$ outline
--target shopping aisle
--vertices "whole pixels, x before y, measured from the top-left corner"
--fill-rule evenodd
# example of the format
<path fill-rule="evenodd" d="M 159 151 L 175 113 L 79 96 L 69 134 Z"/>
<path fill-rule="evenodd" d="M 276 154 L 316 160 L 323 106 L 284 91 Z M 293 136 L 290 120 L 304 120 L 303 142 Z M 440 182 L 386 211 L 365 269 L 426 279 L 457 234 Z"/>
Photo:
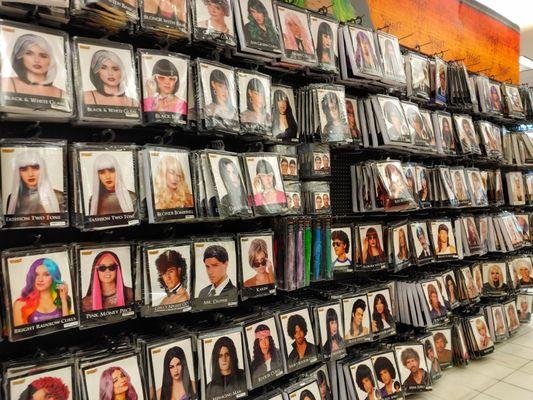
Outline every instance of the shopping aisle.
<path fill-rule="evenodd" d="M 504 343 L 497 345 L 494 353 L 472 363 L 465 367 L 454 367 L 444 371 L 442 378 L 435 385 L 433 391 L 409 397 L 414 400 L 492 400 L 496 399 L 507 400 L 533 400 L 533 325 L 523 325 L 515 337 Z"/>

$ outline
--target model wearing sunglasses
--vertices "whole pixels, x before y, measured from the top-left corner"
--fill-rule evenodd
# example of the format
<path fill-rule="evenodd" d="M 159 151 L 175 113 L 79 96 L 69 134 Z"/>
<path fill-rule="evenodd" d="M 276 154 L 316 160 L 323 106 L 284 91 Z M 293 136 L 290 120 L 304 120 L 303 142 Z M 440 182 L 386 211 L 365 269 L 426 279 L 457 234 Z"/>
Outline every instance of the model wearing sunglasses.
<path fill-rule="evenodd" d="M 352 262 L 349 256 L 350 254 L 350 241 L 348 235 L 344 231 L 340 230 L 333 230 L 331 236 L 335 259 L 333 260 L 332 265 L 334 267 L 346 266 L 350 267 Z"/>
<path fill-rule="evenodd" d="M 256 238 L 251 243 L 248 252 L 248 259 L 250 267 L 257 273 L 252 277 L 244 282 L 244 287 L 253 287 L 265 285 L 273 285 L 275 280 L 273 262 L 268 257 L 268 248 L 267 243 L 264 239 Z"/>
<path fill-rule="evenodd" d="M 133 292 L 132 288 L 125 286 L 119 257 L 114 253 L 110 251 L 102 251 L 94 258 L 91 276 L 90 285 L 85 297 L 82 300 L 82 311 L 87 312 L 126 306 L 132 304 L 134 300 Z"/>

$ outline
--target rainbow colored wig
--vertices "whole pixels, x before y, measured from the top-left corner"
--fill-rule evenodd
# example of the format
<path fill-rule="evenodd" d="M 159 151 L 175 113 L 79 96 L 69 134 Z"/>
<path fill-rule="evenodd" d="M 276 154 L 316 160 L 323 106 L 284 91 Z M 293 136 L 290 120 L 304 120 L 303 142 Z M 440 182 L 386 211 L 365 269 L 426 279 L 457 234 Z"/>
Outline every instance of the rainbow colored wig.
<path fill-rule="evenodd" d="M 35 312 L 39 305 L 40 295 L 38 291 L 35 287 L 36 273 L 36 269 L 41 265 L 45 266 L 45 267 L 50 274 L 53 280 L 51 290 L 54 303 L 58 309 L 61 309 L 62 305 L 57 289 L 57 285 L 63 284 L 59 267 L 56 262 L 48 258 L 39 258 L 33 262 L 26 276 L 26 285 L 21 292 L 21 297 L 16 300 L 25 303 L 21 310 L 23 322 L 25 324 L 29 323 L 29 317 Z"/>

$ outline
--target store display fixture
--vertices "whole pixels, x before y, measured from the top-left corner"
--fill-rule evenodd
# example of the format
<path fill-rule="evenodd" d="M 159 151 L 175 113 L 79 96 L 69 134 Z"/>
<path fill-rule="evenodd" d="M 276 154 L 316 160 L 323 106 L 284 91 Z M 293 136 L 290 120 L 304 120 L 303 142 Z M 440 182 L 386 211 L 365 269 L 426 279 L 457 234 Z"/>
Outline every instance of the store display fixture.
<path fill-rule="evenodd" d="M 112 399 L 119 392 L 129 400 L 230 400 L 244 398 L 267 400 L 400 399 L 411 393 L 430 390 L 447 368 L 487 355 L 531 319 L 533 276 L 530 230 L 533 200 L 533 131 L 523 128 L 533 117 L 533 91 L 468 71 L 463 63 L 402 48 L 399 39 L 386 32 L 270 0 L 198 0 L 182 1 L 130 0 L 30 1 L 0 1 L 0 52 L 3 60 L 0 93 L 1 247 L 4 342 L 0 343 L 3 399 L 34 399 L 37 392 L 58 400 Z"/>

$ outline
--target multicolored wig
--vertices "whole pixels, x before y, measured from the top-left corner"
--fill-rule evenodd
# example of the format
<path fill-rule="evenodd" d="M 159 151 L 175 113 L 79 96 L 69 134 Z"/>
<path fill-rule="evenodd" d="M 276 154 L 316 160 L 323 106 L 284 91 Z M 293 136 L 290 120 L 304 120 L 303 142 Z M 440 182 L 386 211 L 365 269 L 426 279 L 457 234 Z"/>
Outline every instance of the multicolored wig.
<path fill-rule="evenodd" d="M 57 284 L 63 284 L 59 267 L 56 262 L 48 258 L 39 258 L 33 262 L 26 276 L 26 285 L 21 292 L 21 297 L 16 300 L 25 303 L 21 310 L 23 322 L 25 324 L 29 323 L 28 318 L 35 312 L 39 305 L 40 297 L 39 291 L 35 288 L 36 270 L 40 265 L 44 265 L 47 270 L 50 274 L 53 280 L 51 290 L 54 303 L 58 309 L 61 309 L 62 305 L 57 289 Z"/>
<path fill-rule="evenodd" d="M 121 368 L 117 366 L 113 366 L 106 369 L 102 374 L 100 378 L 99 397 L 100 400 L 114 400 L 114 389 L 112 373 L 118 370 L 127 378 L 128 384 L 128 388 L 126 394 L 126 400 L 138 400 L 138 396 L 135 389 L 131 383 L 131 379 L 129 375 L 126 371 Z"/>
<path fill-rule="evenodd" d="M 92 311 L 102 310 L 103 308 L 102 294 L 100 282 L 98 275 L 95 268 L 100 265 L 102 259 L 106 256 L 111 257 L 117 266 L 116 274 L 116 290 L 117 302 L 116 307 L 120 307 L 125 305 L 125 301 L 123 277 L 122 275 L 120 261 L 117 255 L 110 251 L 103 251 L 96 256 L 93 262 L 92 268 L 90 285 L 86 295 L 91 297 L 92 301 Z"/>
<path fill-rule="evenodd" d="M 59 378 L 46 376 L 37 379 L 28 385 L 28 387 L 20 394 L 19 400 L 32 400 L 34 393 L 42 389 L 46 392 L 47 398 L 50 398 L 54 400 L 68 400 L 69 398 L 70 391 L 67 385 Z"/>

